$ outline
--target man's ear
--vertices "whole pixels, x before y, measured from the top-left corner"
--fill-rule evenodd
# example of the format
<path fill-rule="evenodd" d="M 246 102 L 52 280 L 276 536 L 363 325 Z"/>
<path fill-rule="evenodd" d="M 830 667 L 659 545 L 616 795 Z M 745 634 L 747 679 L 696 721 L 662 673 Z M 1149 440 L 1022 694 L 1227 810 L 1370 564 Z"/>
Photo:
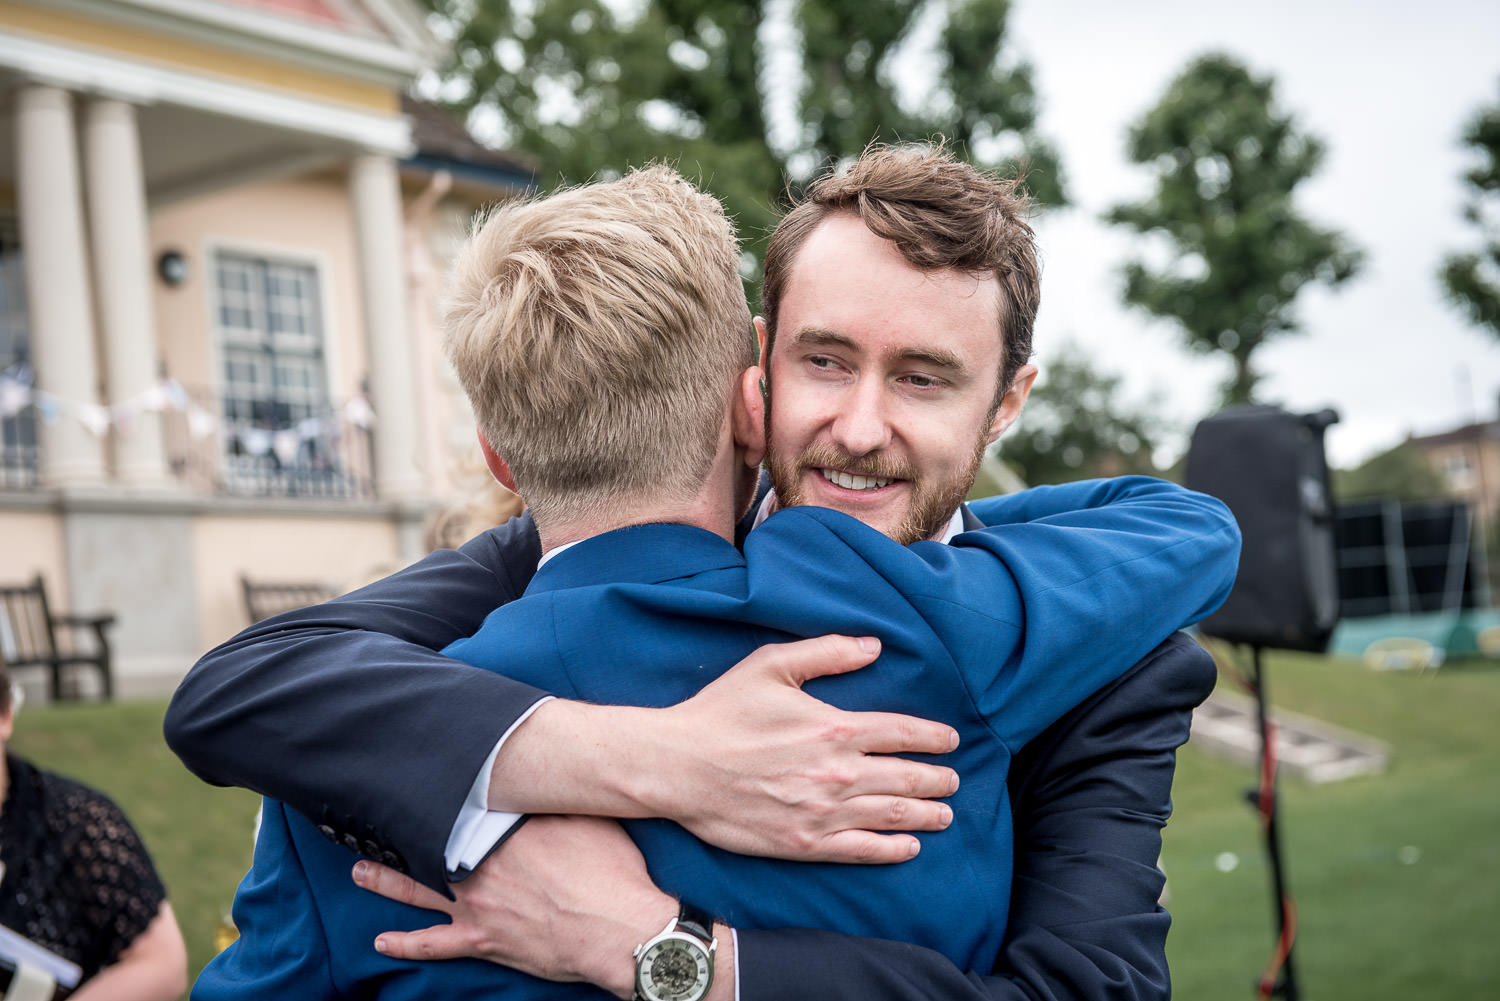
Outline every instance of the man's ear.
<path fill-rule="evenodd" d="M 1011 426 L 1020 415 L 1038 374 L 1038 368 L 1034 365 L 1028 364 L 1021 367 L 1002 400 L 990 427 L 989 442 L 993 443 Z"/>
<path fill-rule="evenodd" d="M 494 449 L 481 429 L 476 428 L 477 435 L 486 464 L 492 474 L 499 483 L 511 492 L 519 494 L 514 478 L 511 473 L 506 462 Z"/>
<path fill-rule="evenodd" d="M 760 365 L 764 368 L 768 367 L 767 348 L 767 327 L 763 317 L 755 316 L 752 321 L 756 336 L 758 347 L 758 357 Z"/>
<path fill-rule="evenodd" d="M 736 444 L 743 450 L 745 464 L 757 468 L 763 459 L 765 452 L 765 402 L 761 389 L 764 371 L 758 366 L 751 366 L 742 374 L 737 392 L 732 395 L 731 405 L 732 415 L 732 429 Z"/>

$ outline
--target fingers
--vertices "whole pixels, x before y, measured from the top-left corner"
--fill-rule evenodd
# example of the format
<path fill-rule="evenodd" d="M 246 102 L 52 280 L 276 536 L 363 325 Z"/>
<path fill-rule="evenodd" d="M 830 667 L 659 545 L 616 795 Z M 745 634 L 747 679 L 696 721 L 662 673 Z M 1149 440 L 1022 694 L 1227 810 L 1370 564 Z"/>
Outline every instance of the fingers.
<path fill-rule="evenodd" d="M 383 865 L 363 860 L 355 864 L 353 871 L 353 881 L 362 888 L 399 902 L 425 909 L 438 910 L 451 915 L 453 911 L 453 902 L 414 880 Z"/>
<path fill-rule="evenodd" d="M 823 861 L 850 864 L 895 864 L 907 861 L 917 856 L 920 850 L 920 841 L 910 834 L 881 835 L 862 830 L 849 830 L 830 835 L 825 842 L 825 853 L 809 858 L 810 861 Z"/>
<path fill-rule="evenodd" d="M 942 831 L 952 823 L 953 815 L 951 807 L 946 803 L 905 797 L 875 795 L 858 797 L 847 802 L 840 813 L 840 819 L 847 830 L 884 831 Z"/>
<path fill-rule="evenodd" d="M 916 831 L 942 831 L 952 823 L 953 815 L 947 804 L 926 800 L 889 796 L 864 796 L 846 803 L 842 815 L 853 827 L 824 836 L 814 850 L 804 856 L 805 860 L 857 864 L 895 864 L 914 858 L 920 851 L 920 841 L 910 833 L 886 834 L 876 833 L 883 830 Z"/>
<path fill-rule="evenodd" d="M 409 932 L 385 932 L 376 938 L 374 946 L 377 951 L 399 959 L 428 960 L 450 959 L 473 955 L 471 943 L 462 935 L 455 924 L 444 924 Z M 452 916 L 455 904 L 433 890 L 386 866 L 367 861 L 359 861 L 353 868 L 353 881 L 362 888 L 399 902 L 426 909 L 442 911 Z"/>
<path fill-rule="evenodd" d="M 761 670 L 798 687 L 812 678 L 847 673 L 868 665 L 880 654 L 880 641 L 873 637 L 852 637 L 831 634 L 788 643 L 763 645 L 735 666 L 749 670 Z M 850 714 L 849 722 L 854 726 L 859 747 L 867 753 L 946 753 L 957 747 L 959 738 L 953 727 L 916 717 L 885 713 Z"/>
<path fill-rule="evenodd" d="M 855 741 L 863 752 L 871 754 L 911 753 L 944 754 L 956 748 L 959 742 L 958 732 L 948 725 L 911 716 L 889 713 L 864 712 L 849 714 L 856 729 Z"/>
<path fill-rule="evenodd" d="M 957 772 L 948 767 L 912 761 L 901 758 L 878 756 L 866 756 L 860 763 L 857 771 L 851 775 L 847 788 L 848 796 L 882 795 L 894 798 L 913 798 L 921 800 L 941 799 L 949 796 L 958 790 L 959 780 Z M 865 825 L 847 824 L 852 827 Z"/>
<path fill-rule="evenodd" d="M 376 937 L 374 947 L 378 952 L 398 959 L 413 960 L 440 960 L 466 957 L 471 955 L 461 937 L 452 931 L 452 925 L 440 925 L 409 932 L 386 932 Z"/>
<path fill-rule="evenodd" d="M 748 668 L 752 666 L 777 676 L 792 684 L 799 685 L 812 678 L 849 672 L 865 666 L 879 656 L 880 641 L 872 637 L 855 638 L 837 635 L 826 635 L 794 642 L 762 646 L 739 663 Z"/>

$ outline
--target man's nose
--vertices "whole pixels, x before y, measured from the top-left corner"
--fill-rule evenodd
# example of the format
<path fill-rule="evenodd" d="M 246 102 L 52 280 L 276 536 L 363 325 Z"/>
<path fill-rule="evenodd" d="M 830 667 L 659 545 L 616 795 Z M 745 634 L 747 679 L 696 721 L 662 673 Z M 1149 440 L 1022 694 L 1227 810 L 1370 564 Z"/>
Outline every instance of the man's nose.
<path fill-rule="evenodd" d="M 857 457 L 881 450 L 890 444 L 891 431 L 883 389 L 877 380 L 862 379 L 844 399 L 831 429 L 834 442 L 851 455 Z"/>

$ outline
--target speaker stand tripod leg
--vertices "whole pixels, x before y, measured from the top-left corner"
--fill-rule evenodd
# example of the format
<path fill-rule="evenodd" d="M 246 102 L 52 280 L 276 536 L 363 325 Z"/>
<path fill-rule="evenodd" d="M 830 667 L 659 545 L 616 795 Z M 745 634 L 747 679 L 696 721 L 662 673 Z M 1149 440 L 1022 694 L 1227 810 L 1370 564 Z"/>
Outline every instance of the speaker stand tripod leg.
<path fill-rule="evenodd" d="M 1262 647 L 1252 646 L 1252 675 L 1257 705 L 1261 742 L 1262 782 L 1251 798 L 1264 818 L 1262 826 L 1272 882 L 1273 906 L 1278 948 L 1286 947 L 1281 966 L 1281 975 L 1273 991 L 1287 1001 L 1299 1001 L 1293 964 L 1292 943 L 1287 939 L 1289 899 L 1285 887 L 1278 823 L 1279 812 L 1276 771 L 1268 759 L 1273 747 L 1268 714 L 1268 700 L 1262 661 Z M 1265 775 L 1264 770 L 1270 768 L 1270 775 Z"/>

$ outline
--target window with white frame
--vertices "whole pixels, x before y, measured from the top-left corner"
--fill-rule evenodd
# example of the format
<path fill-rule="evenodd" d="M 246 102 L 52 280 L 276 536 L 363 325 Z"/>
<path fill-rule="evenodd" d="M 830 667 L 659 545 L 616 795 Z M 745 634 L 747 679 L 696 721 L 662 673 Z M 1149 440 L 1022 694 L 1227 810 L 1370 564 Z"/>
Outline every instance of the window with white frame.
<path fill-rule="evenodd" d="M 219 325 L 222 345 L 224 419 L 228 425 L 245 425 L 272 430 L 290 428 L 327 410 L 328 398 L 317 274 L 311 266 L 220 252 L 216 261 Z"/>
<path fill-rule="evenodd" d="M 1439 456 L 1438 463 L 1441 474 L 1453 490 L 1465 492 L 1474 488 L 1476 481 L 1475 471 L 1467 449 L 1445 451 Z"/>
<path fill-rule="evenodd" d="M 242 481 L 256 478 L 266 492 L 281 492 L 307 478 L 338 473 L 329 447 L 331 414 L 324 350 L 321 297 L 316 269 L 309 264 L 232 252 L 215 254 L 215 304 L 222 366 L 220 392 L 230 475 Z"/>

